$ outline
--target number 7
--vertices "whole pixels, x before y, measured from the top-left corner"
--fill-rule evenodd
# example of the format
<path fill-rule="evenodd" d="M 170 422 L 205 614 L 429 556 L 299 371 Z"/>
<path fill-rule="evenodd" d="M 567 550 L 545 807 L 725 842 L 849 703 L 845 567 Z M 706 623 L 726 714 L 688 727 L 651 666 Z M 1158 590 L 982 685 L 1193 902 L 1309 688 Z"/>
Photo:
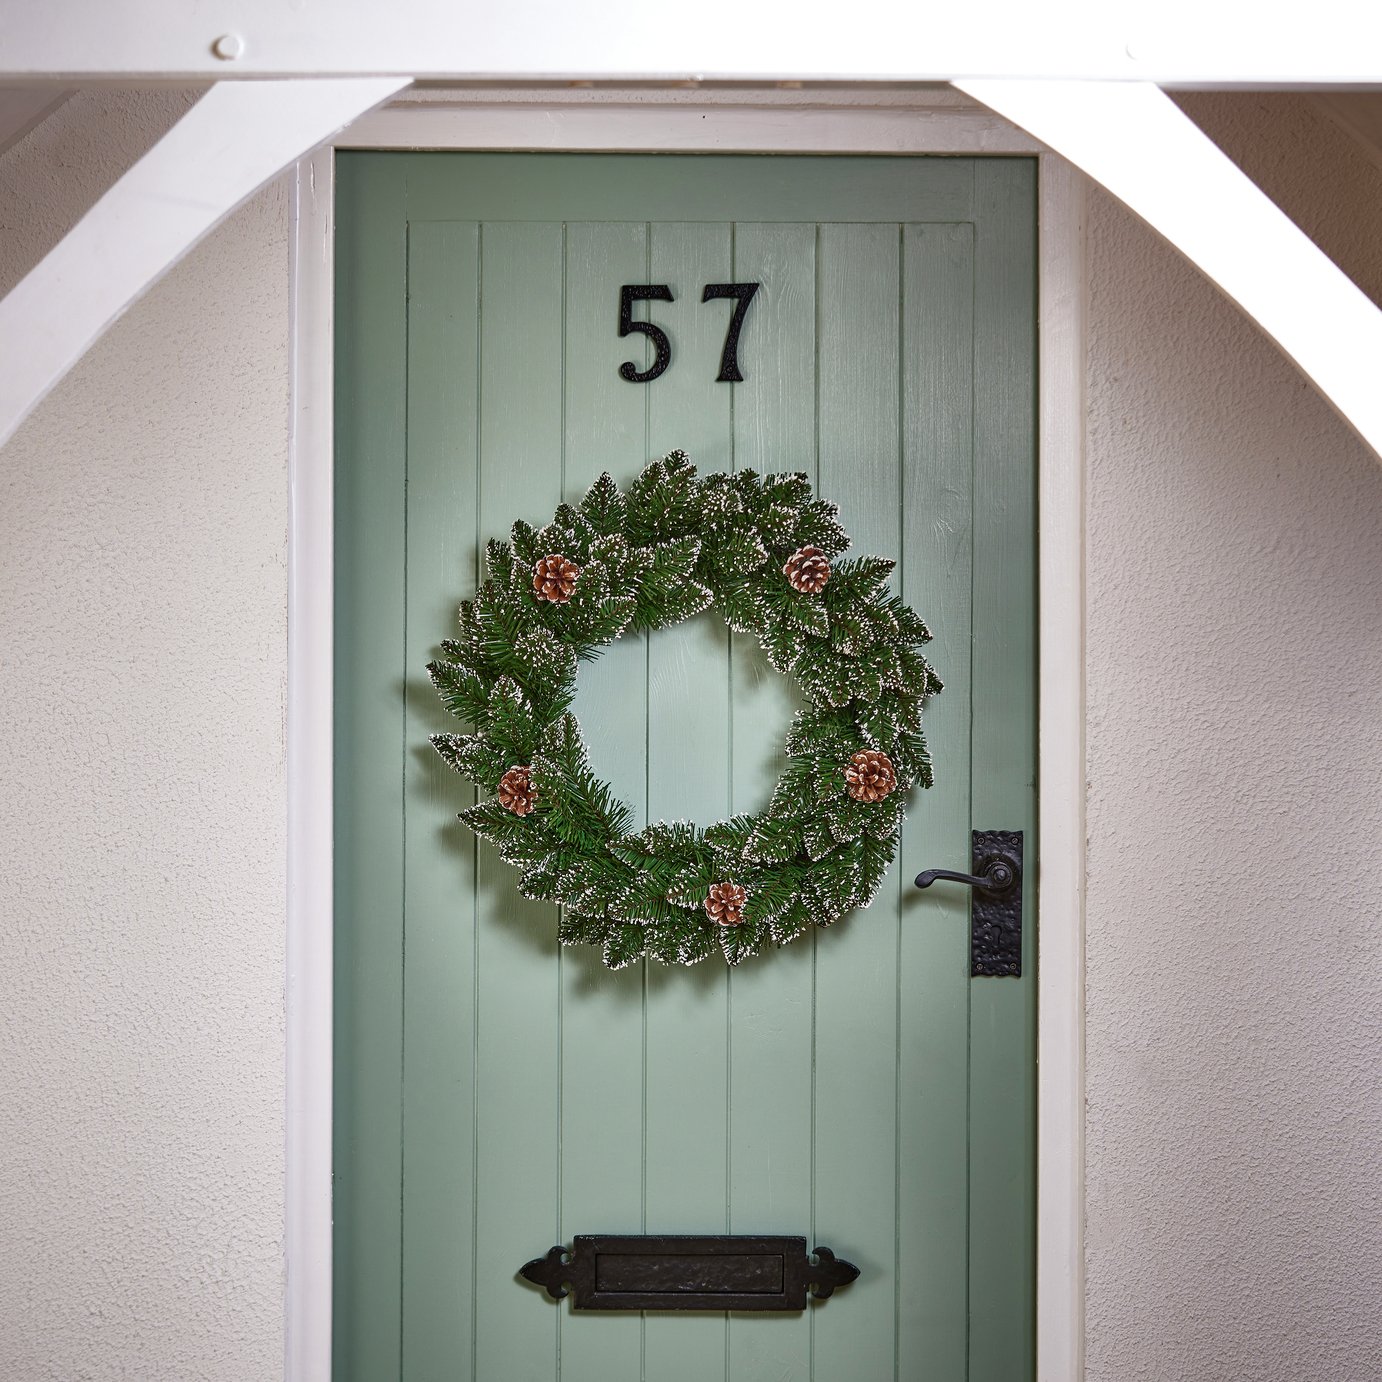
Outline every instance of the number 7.
<path fill-rule="evenodd" d="M 748 308 L 761 285 L 757 282 L 709 284 L 704 287 L 702 303 L 721 298 L 734 298 L 738 301 L 730 320 L 723 347 L 720 369 L 716 382 L 744 382 L 738 361 L 738 347 L 739 337 Z"/>

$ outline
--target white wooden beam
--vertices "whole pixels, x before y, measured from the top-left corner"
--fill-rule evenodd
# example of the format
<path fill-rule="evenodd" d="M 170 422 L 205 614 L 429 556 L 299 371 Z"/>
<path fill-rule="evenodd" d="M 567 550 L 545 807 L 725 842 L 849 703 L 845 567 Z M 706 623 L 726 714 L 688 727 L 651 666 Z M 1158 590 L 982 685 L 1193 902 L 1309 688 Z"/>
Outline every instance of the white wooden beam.
<path fill-rule="evenodd" d="M 214 86 L 150 151 L 128 170 L 73 228 L 0 303 L 0 446 L 93 342 L 140 294 L 258 189 L 357 116 L 408 84 L 400 78 L 309 82 L 273 81 Z"/>
<path fill-rule="evenodd" d="M 693 6 L 666 6 L 639 0 L 510 0 L 502 6 L 475 0 L 333 0 L 330 5 L 284 4 L 282 0 L 220 0 L 213 6 L 178 0 L 47 0 L 0 6 L 0 73 L 91 80 L 156 76 L 194 82 L 240 76 L 337 76 L 394 73 L 432 79 L 577 78 L 776 78 L 947 80 L 960 75 L 1200 82 L 1378 82 L 1382 77 L 1382 11 L 1358 0 L 1314 0 L 1307 12 L 1282 0 L 1142 0 L 1113 6 L 1105 0 L 997 0 L 949 6 L 856 0 L 844 10 L 832 0 L 800 0 L 791 7 L 740 0 L 700 0 Z"/>
<path fill-rule="evenodd" d="M 1304 372 L 1377 455 L 1382 456 L 1382 312 L 1159 88 L 1139 84 L 1025 82 L 978 80 L 955 85 L 1014 122 L 1090 175 L 1164 236 L 1246 312 Z"/>

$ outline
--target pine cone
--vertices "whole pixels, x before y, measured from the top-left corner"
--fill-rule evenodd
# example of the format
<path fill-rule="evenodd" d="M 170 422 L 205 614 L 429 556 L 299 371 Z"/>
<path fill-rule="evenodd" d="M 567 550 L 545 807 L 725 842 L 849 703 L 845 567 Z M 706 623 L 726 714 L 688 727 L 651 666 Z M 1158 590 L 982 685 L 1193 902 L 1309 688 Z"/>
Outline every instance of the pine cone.
<path fill-rule="evenodd" d="M 711 885 L 704 906 L 709 918 L 718 925 L 729 927 L 742 925 L 743 909 L 747 899 L 747 889 L 730 881 Z"/>
<path fill-rule="evenodd" d="M 849 764 L 844 770 L 848 794 L 856 800 L 872 803 L 881 800 L 890 794 L 897 786 L 895 769 L 886 754 L 873 750 L 863 750 L 854 754 Z"/>
<path fill-rule="evenodd" d="M 800 549 L 791 556 L 783 567 L 783 572 L 792 588 L 800 594 L 818 594 L 824 587 L 829 579 L 831 568 L 828 560 L 818 548 L 808 545 Z"/>
<path fill-rule="evenodd" d="M 537 598 L 556 603 L 565 603 L 570 599 L 581 570 L 575 562 L 560 554 L 552 554 L 539 559 L 534 566 L 533 587 Z"/>
<path fill-rule="evenodd" d="M 537 791 L 531 780 L 531 768 L 527 764 L 510 767 L 502 776 L 498 785 L 498 799 L 503 808 L 519 816 L 525 816 L 533 812 L 537 799 Z"/>

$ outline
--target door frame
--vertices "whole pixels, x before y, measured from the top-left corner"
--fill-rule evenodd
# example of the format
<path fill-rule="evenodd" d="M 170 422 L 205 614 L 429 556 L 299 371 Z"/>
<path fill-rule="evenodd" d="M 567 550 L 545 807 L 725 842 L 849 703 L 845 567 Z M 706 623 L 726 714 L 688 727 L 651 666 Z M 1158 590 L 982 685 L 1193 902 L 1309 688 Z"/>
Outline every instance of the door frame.
<path fill-rule="evenodd" d="M 1085 179 L 1071 164 L 950 87 L 702 87 L 691 83 L 601 89 L 577 82 L 568 87 L 479 87 L 413 92 L 364 117 L 295 167 L 291 252 L 287 734 L 288 866 L 286 984 L 285 1375 L 289 1382 L 330 1382 L 332 1283 L 331 1197 L 333 1032 L 332 775 L 334 152 L 338 148 L 603 152 L 699 152 L 1028 155 L 1038 161 L 1038 744 L 1041 853 L 1038 876 L 1037 1085 L 1037 1382 L 1077 1382 L 1083 1376 L 1084 794 Z"/>

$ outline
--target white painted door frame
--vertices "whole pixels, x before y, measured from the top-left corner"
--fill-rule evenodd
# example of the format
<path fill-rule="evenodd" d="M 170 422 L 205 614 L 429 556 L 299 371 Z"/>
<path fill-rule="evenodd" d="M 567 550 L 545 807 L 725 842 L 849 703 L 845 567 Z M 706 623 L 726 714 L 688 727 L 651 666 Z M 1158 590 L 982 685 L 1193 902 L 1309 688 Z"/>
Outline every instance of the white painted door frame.
<path fill-rule="evenodd" d="M 1041 853 L 1038 876 L 1038 1382 L 1078 1382 L 1083 1373 L 1084 438 L 1084 181 L 1078 171 L 1006 123 L 948 93 L 764 91 L 494 92 L 424 96 L 373 112 L 336 139 L 338 147 L 607 151 L 744 151 L 800 153 L 1031 154 L 1039 160 L 1039 730 Z M 289 873 L 287 1028 L 287 1377 L 290 1382 L 330 1382 L 331 1323 L 332 999 L 332 611 L 333 147 L 297 164 L 292 301 L 293 339 L 288 691 Z"/>

